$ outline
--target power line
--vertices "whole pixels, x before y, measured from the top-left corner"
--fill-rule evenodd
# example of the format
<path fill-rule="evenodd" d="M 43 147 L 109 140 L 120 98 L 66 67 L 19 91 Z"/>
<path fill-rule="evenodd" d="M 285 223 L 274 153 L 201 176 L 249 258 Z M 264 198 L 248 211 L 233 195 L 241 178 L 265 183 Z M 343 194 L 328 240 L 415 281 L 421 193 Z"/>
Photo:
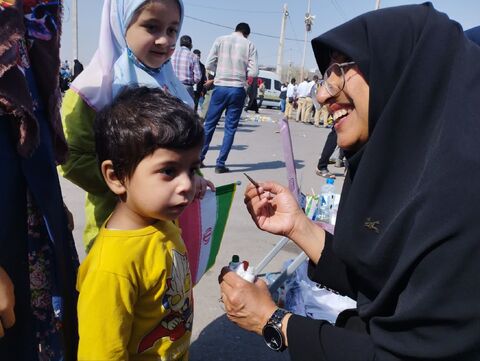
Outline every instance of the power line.
<path fill-rule="evenodd" d="M 331 0 L 332 5 L 334 6 L 344 19 L 347 19 L 347 17 L 343 9 L 340 5 L 336 0 Z"/>
<path fill-rule="evenodd" d="M 185 5 L 196 7 L 200 7 L 205 9 L 209 9 L 223 11 L 229 11 L 239 13 L 237 12 L 250 13 L 254 13 L 273 14 L 277 14 L 282 12 L 280 11 L 263 11 L 253 10 L 235 9 L 223 8 L 206 6 L 204 5 L 193 4 L 184 2 L 184 6 Z"/>
<path fill-rule="evenodd" d="M 201 19 L 194 17 L 186 15 L 183 17 L 187 18 L 204 23 L 211 25 L 228 29 L 233 30 L 235 29 L 233 27 L 220 24 Z M 279 36 L 275 36 L 267 34 L 253 32 L 250 34 L 256 34 L 254 35 L 261 36 L 275 39 L 279 39 Z M 302 41 L 302 40 L 290 38 L 285 38 L 285 40 L 300 42 Z"/>
<path fill-rule="evenodd" d="M 291 16 L 289 16 L 288 19 L 290 23 L 293 33 L 294 33 L 295 41 L 297 41 L 301 42 L 303 40 L 299 40 L 292 22 L 291 20 Z"/>

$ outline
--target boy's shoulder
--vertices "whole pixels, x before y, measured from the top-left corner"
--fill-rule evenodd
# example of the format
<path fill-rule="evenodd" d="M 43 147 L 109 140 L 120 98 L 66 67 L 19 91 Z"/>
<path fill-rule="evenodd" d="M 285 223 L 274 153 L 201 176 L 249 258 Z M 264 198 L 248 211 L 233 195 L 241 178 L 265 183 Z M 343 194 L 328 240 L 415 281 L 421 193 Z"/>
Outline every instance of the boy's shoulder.
<path fill-rule="evenodd" d="M 178 227 L 171 222 L 157 222 L 156 224 L 137 230 L 112 230 L 102 227 L 85 261 L 89 260 L 91 266 L 96 265 L 95 267 L 102 271 L 113 273 L 131 279 L 140 273 L 145 273 L 144 277 L 151 278 L 157 277 L 153 274 L 161 271 L 162 266 L 166 265 L 171 253 L 173 249 L 185 253 L 185 248 Z"/>

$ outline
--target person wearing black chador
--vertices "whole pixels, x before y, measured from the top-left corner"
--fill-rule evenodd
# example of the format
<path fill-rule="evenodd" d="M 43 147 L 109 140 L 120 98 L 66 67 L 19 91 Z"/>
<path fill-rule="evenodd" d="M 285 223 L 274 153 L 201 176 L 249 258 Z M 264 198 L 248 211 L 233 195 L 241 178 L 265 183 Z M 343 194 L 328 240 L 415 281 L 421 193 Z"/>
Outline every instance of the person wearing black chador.
<path fill-rule="evenodd" d="M 71 80 L 74 80 L 84 69 L 83 65 L 78 59 L 74 59 L 74 64 L 73 79 Z"/>
<path fill-rule="evenodd" d="M 333 117 L 339 146 L 345 150 L 349 168 L 343 188 L 334 235 L 328 234 L 306 217 L 289 189 L 273 182 L 260 182 L 258 186 L 248 185 L 245 192 L 245 203 L 256 225 L 262 230 L 287 236 L 303 249 L 310 258 L 309 276 L 316 282 L 357 300 L 357 309 L 341 312 L 335 324 L 295 315 L 276 307 L 262 279 L 250 284 L 224 267 L 219 278 L 222 298 L 229 319 L 246 329 L 263 335 L 270 348 L 281 351 L 287 346 L 292 360 L 480 360 L 480 223 L 478 219 L 480 212 L 480 155 L 478 148 L 480 129 L 480 47 L 466 38 L 460 25 L 426 3 L 384 9 L 362 15 L 314 39 L 311 44 L 320 70 L 326 76 L 317 96 L 320 103 L 326 104 Z"/>
<path fill-rule="evenodd" d="M 250 110 L 255 111 L 255 113 L 258 113 L 259 107 L 257 101 L 257 100 L 259 81 L 257 77 L 249 77 L 247 80 L 248 87 L 247 89 L 248 103 L 244 110 L 248 112 Z"/>

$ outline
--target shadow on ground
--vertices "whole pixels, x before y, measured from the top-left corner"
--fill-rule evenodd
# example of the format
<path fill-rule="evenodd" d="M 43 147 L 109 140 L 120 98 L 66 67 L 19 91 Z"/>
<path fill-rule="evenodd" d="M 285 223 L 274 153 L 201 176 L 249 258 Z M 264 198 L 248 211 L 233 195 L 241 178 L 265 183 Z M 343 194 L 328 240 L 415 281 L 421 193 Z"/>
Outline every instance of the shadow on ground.
<path fill-rule="evenodd" d="M 281 169 L 285 168 L 285 163 L 282 161 L 271 161 L 267 162 L 260 162 L 252 164 L 252 163 L 228 163 L 225 165 L 229 168 L 231 173 L 240 172 L 245 172 L 257 170 L 274 169 Z M 303 160 L 295 160 L 295 166 L 297 170 L 305 167 Z M 216 166 L 213 164 L 206 164 L 205 167 L 207 168 Z M 215 147 L 210 148 L 215 150 Z"/>
<path fill-rule="evenodd" d="M 197 340 L 192 343 L 190 348 L 189 357 L 189 361 L 255 361 L 259 360 L 264 361 L 285 361 L 290 360 L 288 352 L 278 353 L 270 350 L 264 342 L 262 337 L 253 333 L 244 330 L 235 325 L 224 315 L 211 322 L 200 334 Z"/>

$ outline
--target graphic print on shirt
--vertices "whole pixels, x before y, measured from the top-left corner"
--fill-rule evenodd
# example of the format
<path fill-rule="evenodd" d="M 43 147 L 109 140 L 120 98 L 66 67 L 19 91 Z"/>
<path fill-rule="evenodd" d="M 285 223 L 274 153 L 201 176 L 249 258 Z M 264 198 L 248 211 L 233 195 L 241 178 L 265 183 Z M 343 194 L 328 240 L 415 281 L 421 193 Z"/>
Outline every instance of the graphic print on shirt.
<path fill-rule="evenodd" d="M 173 261 L 171 273 L 171 277 L 167 279 L 167 289 L 162 303 L 167 312 L 167 314 L 154 329 L 143 338 L 140 343 L 138 349 L 138 353 L 143 352 L 152 347 L 160 338 L 168 337 L 171 342 L 178 340 L 188 331 L 192 331 L 192 323 L 193 319 L 192 306 L 190 297 L 191 293 L 191 277 L 186 254 L 182 254 L 173 249 L 172 254 Z"/>

